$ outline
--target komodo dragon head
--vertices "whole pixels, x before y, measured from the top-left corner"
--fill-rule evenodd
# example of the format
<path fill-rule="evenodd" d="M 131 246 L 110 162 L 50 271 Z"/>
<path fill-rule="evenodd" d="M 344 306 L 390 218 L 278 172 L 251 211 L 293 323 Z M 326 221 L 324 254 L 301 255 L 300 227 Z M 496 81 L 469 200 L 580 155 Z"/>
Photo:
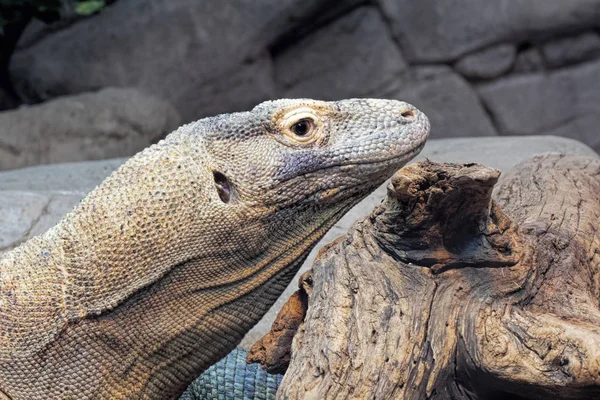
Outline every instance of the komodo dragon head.
<path fill-rule="evenodd" d="M 34 398 L 170 398 L 182 392 L 193 378 L 232 349 L 269 308 L 286 287 L 314 245 L 339 218 L 421 150 L 429 133 L 429 122 L 423 113 L 407 103 L 391 100 L 358 99 L 329 102 L 301 99 L 264 102 L 250 111 L 211 117 L 183 126 L 162 141 L 133 157 L 86 197 L 78 207 L 47 233 L 32 239 L 0 259 L 0 389 L 14 400 Z"/>
<path fill-rule="evenodd" d="M 430 130 L 426 116 L 408 103 L 387 100 L 358 99 L 333 102 L 306 100 L 279 100 L 262 103 L 249 112 L 230 114 L 209 118 L 187 126 L 171 137 L 168 141 L 184 144 L 192 153 L 191 157 L 202 170 L 204 182 L 214 182 L 206 186 L 204 196 L 211 204 L 211 220 L 207 225 L 220 226 L 228 237 L 242 242 L 222 242 L 220 248 L 232 254 L 242 253 L 253 258 L 267 254 L 273 256 L 282 250 L 303 254 L 351 207 L 388 179 L 390 175 L 421 151 Z M 280 241 L 282 245 L 281 250 L 273 245 Z"/>

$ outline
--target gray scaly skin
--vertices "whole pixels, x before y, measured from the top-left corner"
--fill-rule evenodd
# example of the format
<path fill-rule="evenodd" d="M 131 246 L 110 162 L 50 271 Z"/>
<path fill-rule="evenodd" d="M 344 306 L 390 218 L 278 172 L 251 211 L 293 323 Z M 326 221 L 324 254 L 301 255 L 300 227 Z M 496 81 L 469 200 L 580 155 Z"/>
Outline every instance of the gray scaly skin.
<path fill-rule="evenodd" d="M 317 241 L 345 213 L 421 150 L 430 131 L 427 118 L 413 107 L 400 101 L 356 99 L 333 102 L 306 100 L 281 100 L 262 103 L 250 111 L 208 118 L 181 127 L 164 140 L 131 158 L 92 192 L 55 227 L 0 257 L 0 392 L 12 399 L 175 399 L 195 377 L 234 348 L 241 338 L 265 313 L 282 292 Z"/>

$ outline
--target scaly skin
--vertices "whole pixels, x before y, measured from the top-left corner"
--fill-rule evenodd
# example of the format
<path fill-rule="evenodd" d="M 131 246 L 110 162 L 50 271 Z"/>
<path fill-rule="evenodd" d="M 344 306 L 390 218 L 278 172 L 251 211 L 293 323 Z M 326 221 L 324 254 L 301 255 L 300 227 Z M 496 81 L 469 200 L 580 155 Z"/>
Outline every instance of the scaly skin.
<path fill-rule="evenodd" d="M 355 99 L 336 102 L 305 100 L 281 100 L 260 104 L 251 111 L 208 118 L 183 126 L 164 140 L 133 157 L 94 190 L 55 227 L 0 257 L 0 392 L 13 399 L 175 399 L 197 375 L 232 350 L 279 296 L 317 241 L 347 211 L 420 151 L 430 130 L 426 116 L 411 106 L 399 101 Z"/>

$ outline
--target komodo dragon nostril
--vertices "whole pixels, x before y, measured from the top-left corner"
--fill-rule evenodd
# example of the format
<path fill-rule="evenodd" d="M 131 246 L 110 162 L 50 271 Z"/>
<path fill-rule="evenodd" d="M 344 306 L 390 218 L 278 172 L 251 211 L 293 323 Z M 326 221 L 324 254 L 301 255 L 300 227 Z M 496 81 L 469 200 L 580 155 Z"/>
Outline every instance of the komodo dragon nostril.
<path fill-rule="evenodd" d="M 400 113 L 401 116 L 405 118 L 410 119 L 414 118 L 415 116 L 414 112 L 411 110 L 405 110 Z"/>

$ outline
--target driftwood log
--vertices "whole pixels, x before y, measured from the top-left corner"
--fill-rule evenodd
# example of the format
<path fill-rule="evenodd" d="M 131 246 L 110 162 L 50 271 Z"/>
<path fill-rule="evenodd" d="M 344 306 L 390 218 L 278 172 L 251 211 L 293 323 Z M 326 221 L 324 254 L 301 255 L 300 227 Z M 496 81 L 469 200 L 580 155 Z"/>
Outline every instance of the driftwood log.
<path fill-rule="evenodd" d="M 600 159 L 548 154 L 534 158 L 514 168 L 494 190 L 500 172 L 477 164 L 453 164 L 419 163 L 403 168 L 392 179 L 386 199 L 370 216 L 355 223 L 352 229 L 321 252 L 310 273 L 304 275 L 298 292 L 280 314 L 271 331 L 252 348 L 249 358 L 261 362 L 271 371 L 287 370 L 277 396 L 283 399 L 600 399 Z"/>

